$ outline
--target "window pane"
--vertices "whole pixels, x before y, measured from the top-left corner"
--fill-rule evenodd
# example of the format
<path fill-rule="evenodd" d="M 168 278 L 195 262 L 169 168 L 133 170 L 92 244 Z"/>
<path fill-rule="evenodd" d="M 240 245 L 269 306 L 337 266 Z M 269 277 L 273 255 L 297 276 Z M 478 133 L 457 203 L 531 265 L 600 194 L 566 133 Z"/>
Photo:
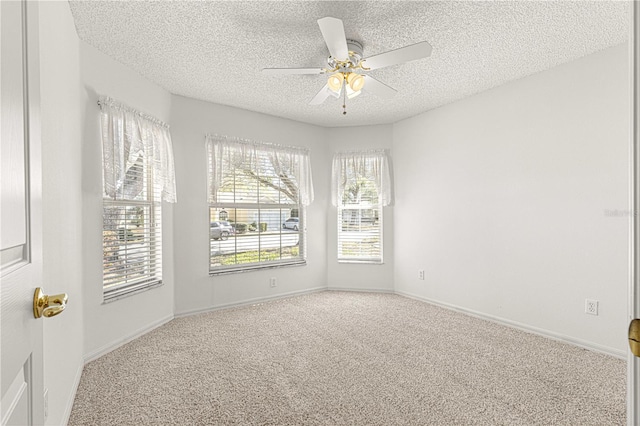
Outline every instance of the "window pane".
<path fill-rule="evenodd" d="M 136 200 L 142 201 L 149 200 L 148 193 L 147 179 L 145 177 L 144 157 L 140 155 L 131 167 L 126 171 L 124 181 L 121 187 L 121 199 Z"/>
<path fill-rule="evenodd" d="M 358 208 L 338 208 L 339 220 L 338 245 L 338 257 L 343 260 L 364 261 L 381 261 L 382 254 L 381 249 L 381 224 L 380 209 Z"/>
<path fill-rule="evenodd" d="M 279 177 L 276 173 L 268 160 L 267 156 L 263 156 L 261 166 L 257 178 L 259 183 L 258 194 L 259 202 L 262 204 L 275 204 L 280 203 L 283 188 Z"/>
<path fill-rule="evenodd" d="M 103 284 L 105 291 L 151 281 L 155 282 L 161 280 L 161 245 L 159 227 L 159 205 L 154 205 L 150 203 L 144 204 L 127 205 L 122 202 L 114 202 L 104 201 L 103 214 Z"/>
<path fill-rule="evenodd" d="M 237 169 L 235 175 L 235 180 L 233 192 L 234 192 L 234 202 L 239 203 L 256 203 L 258 200 L 258 184 L 257 175 L 249 169 Z"/>
<path fill-rule="evenodd" d="M 261 235 L 261 261 L 293 259 L 299 256 L 300 227 L 299 218 L 291 218 L 291 210 L 287 209 L 266 209 L 260 211 L 262 227 L 264 231 Z M 293 226 L 289 226 L 293 223 Z"/>
<path fill-rule="evenodd" d="M 377 224 L 379 216 L 378 209 L 366 208 L 343 208 L 341 215 L 342 220 L 341 223 L 341 227 L 342 231 L 356 231 L 361 233 L 372 232 L 377 232 Z"/>
<path fill-rule="evenodd" d="M 279 196 L 278 201 L 281 204 L 299 204 L 299 192 L 297 182 L 290 176 L 284 175 L 280 175 L 278 182 L 278 186 L 279 190 L 278 195 Z"/>
<path fill-rule="evenodd" d="M 235 173 L 228 173 L 224 175 L 222 183 L 217 193 L 217 198 L 219 202 L 224 202 L 233 203 L 235 200 Z"/>
<path fill-rule="evenodd" d="M 267 262 L 277 262 L 301 259 L 300 242 L 300 230 L 302 226 L 298 217 L 292 217 L 292 213 L 298 214 L 299 209 L 279 208 L 236 208 L 230 207 L 222 208 L 210 207 L 210 236 L 211 252 L 210 267 L 221 269 L 242 265 L 259 265 Z"/>

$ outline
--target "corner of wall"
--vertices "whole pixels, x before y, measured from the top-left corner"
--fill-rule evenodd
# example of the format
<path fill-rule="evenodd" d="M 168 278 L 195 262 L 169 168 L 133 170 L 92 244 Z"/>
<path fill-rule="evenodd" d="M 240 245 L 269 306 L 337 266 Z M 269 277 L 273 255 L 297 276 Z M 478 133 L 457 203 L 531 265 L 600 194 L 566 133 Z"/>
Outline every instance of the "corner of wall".
<path fill-rule="evenodd" d="M 384 207 L 383 214 L 383 264 L 368 264 L 338 263 L 337 258 L 337 209 L 328 198 L 326 215 L 327 231 L 327 278 L 328 288 L 332 290 L 359 291 L 372 291 L 389 292 L 394 290 L 394 228 L 394 206 Z M 342 151 L 380 149 L 392 150 L 393 134 L 393 124 L 382 125 L 350 127 L 328 128 L 327 133 L 329 153 L 326 167 L 330 170 L 334 153 Z M 330 188 L 331 184 L 330 178 L 325 184 Z M 392 182 L 396 181 L 392 175 Z M 391 156 L 393 163 L 393 152 Z"/>
<path fill-rule="evenodd" d="M 102 214 L 102 159 L 98 99 L 99 95 L 107 95 L 131 107 L 169 123 L 171 104 L 171 96 L 169 92 L 142 77 L 137 73 L 85 43 L 80 41 L 80 66 L 83 89 L 82 108 L 86 115 L 83 125 L 82 163 L 83 245 L 84 317 L 84 356 L 89 358 L 103 350 L 119 346 L 124 340 L 138 335 L 173 316 L 174 306 L 174 253 L 172 244 L 173 234 L 173 206 L 163 205 L 163 248 L 163 285 L 150 290 L 108 303 L 103 303 L 102 274 Z"/>
<path fill-rule="evenodd" d="M 623 350 L 626 346 L 626 308 L 628 265 L 628 211 L 630 102 L 628 48 L 622 44 L 441 107 L 395 124 L 393 139 L 394 160 L 403 166 L 396 169 L 395 287 L 397 291 L 517 323 L 598 346 Z M 584 299 L 597 299 L 607 309 L 598 316 L 584 315 Z M 419 279 L 417 270 L 427 271 L 424 281 Z M 620 216 L 607 215 L 607 211 L 620 211 Z"/>

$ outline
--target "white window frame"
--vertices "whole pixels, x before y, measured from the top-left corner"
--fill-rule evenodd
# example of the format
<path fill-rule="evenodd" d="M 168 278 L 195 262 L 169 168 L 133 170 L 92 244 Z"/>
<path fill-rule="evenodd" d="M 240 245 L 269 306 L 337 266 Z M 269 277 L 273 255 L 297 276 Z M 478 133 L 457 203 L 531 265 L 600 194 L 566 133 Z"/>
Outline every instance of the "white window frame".
<path fill-rule="evenodd" d="M 367 151 L 339 152 L 334 155 L 332 169 L 332 203 L 337 209 L 337 262 L 342 263 L 357 263 L 382 264 L 384 260 L 384 232 L 383 211 L 384 207 L 390 205 L 392 198 L 389 159 L 386 150 L 371 150 Z M 345 217 L 345 212 L 357 212 L 354 219 Z M 364 215 L 365 210 L 377 211 L 377 214 Z M 376 245 L 372 251 L 371 243 Z"/>
<path fill-rule="evenodd" d="M 108 302 L 162 285 L 162 201 L 176 202 L 173 156 L 169 127 L 164 123 L 107 97 L 100 97 L 103 156 L 103 223 L 102 227 L 103 241 L 103 301 Z"/>
<path fill-rule="evenodd" d="M 259 190 L 261 185 L 256 186 L 256 202 L 247 202 L 243 201 L 233 202 L 225 201 L 220 203 L 217 199 L 217 192 L 213 188 L 215 177 L 213 169 L 216 162 L 214 144 L 228 142 L 235 144 L 246 144 L 242 148 L 252 149 L 255 155 L 264 156 L 275 153 L 288 154 L 301 152 L 305 155 L 296 158 L 300 161 L 308 162 L 308 150 L 297 147 L 288 147 L 215 135 L 207 135 L 208 160 L 209 166 L 208 174 L 209 190 L 208 227 L 211 221 L 217 220 L 214 210 L 257 212 L 258 218 L 262 218 L 262 212 L 279 210 L 278 232 L 271 231 L 268 236 L 259 231 L 252 235 L 258 241 L 257 250 L 240 251 L 242 238 L 249 236 L 236 233 L 229 236 L 227 240 L 221 241 L 209 234 L 209 275 L 215 275 L 281 267 L 298 266 L 306 265 L 307 252 L 306 247 L 306 206 L 303 201 L 311 202 L 313 195 L 310 173 L 308 163 L 302 168 L 308 172 L 304 177 L 295 176 L 298 190 L 298 198 L 297 203 L 293 203 L 289 200 L 281 203 L 266 203 L 260 202 Z M 282 256 L 282 250 L 290 247 L 284 239 L 293 233 L 289 230 L 283 230 L 282 223 L 290 216 L 282 212 L 297 210 L 299 219 L 297 244 L 298 252 L 297 257 L 273 260 L 259 260 L 254 262 L 219 265 L 216 258 L 223 244 L 227 250 L 233 245 L 234 251 L 228 252 L 226 256 L 235 255 L 237 261 L 239 254 L 257 251 L 258 258 L 262 253 L 261 244 L 270 237 L 272 242 L 274 235 L 279 235 L 279 248 Z M 304 195 L 301 181 L 309 184 Z M 234 186 L 237 174 L 236 169 L 232 170 Z M 258 219 L 258 224 L 262 221 Z"/>
<path fill-rule="evenodd" d="M 162 285 L 162 239 L 160 189 L 154 184 L 153 170 L 149 163 L 148 157 L 142 157 L 142 176 L 144 183 L 143 199 L 115 199 L 107 197 L 103 197 L 103 292 L 104 302 L 114 300 L 127 295 Z M 119 219 L 115 229 L 109 229 L 106 218 L 112 208 L 130 209 L 140 208 L 145 209 L 149 212 L 142 215 L 144 221 L 141 225 L 142 234 L 134 236 L 129 236 L 130 230 L 127 216 Z M 113 264 L 114 256 L 124 268 Z M 108 250 L 109 246 L 114 247 L 114 242 L 118 248 L 114 250 Z M 116 241 L 112 240 L 115 231 Z M 142 238 L 143 244 L 139 243 Z"/>

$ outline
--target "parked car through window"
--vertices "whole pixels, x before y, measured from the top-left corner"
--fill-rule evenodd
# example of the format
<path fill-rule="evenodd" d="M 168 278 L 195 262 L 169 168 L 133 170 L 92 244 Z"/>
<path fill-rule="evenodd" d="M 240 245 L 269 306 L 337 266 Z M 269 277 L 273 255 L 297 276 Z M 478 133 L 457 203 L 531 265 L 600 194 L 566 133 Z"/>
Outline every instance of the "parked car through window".
<path fill-rule="evenodd" d="M 217 240 L 227 240 L 230 234 L 233 234 L 234 230 L 232 226 L 226 221 L 215 221 L 210 223 L 210 238 Z"/>
<path fill-rule="evenodd" d="M 295 231 L 299 231 L 299 218 L 294 218 L 292 217 L 288 219 L 282 224 L 283 229 L 291 229 Z"/>

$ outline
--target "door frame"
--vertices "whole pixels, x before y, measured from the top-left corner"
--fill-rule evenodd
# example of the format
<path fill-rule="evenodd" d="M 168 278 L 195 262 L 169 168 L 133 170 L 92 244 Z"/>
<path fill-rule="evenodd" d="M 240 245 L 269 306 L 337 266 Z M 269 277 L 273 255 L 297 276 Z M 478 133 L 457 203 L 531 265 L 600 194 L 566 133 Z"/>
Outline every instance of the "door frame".
<path fill-rule="evenodd" d="M 630 273 L 628 299 L 628 319 L 640 318 L 640 218 L 638 214 L 640 210 L 640 2 L 633 0 L 631 18 L 632 19 L 631 32 L 629 39 L 631 64 L 631 83 L 632 91 L 630 156 L 631 160 L 630 204 L 631 210 L 630 219 Z M 640 359 L 628 351 L 627 360 L 627 425 L 631 426 L 640 425 Z"/>

